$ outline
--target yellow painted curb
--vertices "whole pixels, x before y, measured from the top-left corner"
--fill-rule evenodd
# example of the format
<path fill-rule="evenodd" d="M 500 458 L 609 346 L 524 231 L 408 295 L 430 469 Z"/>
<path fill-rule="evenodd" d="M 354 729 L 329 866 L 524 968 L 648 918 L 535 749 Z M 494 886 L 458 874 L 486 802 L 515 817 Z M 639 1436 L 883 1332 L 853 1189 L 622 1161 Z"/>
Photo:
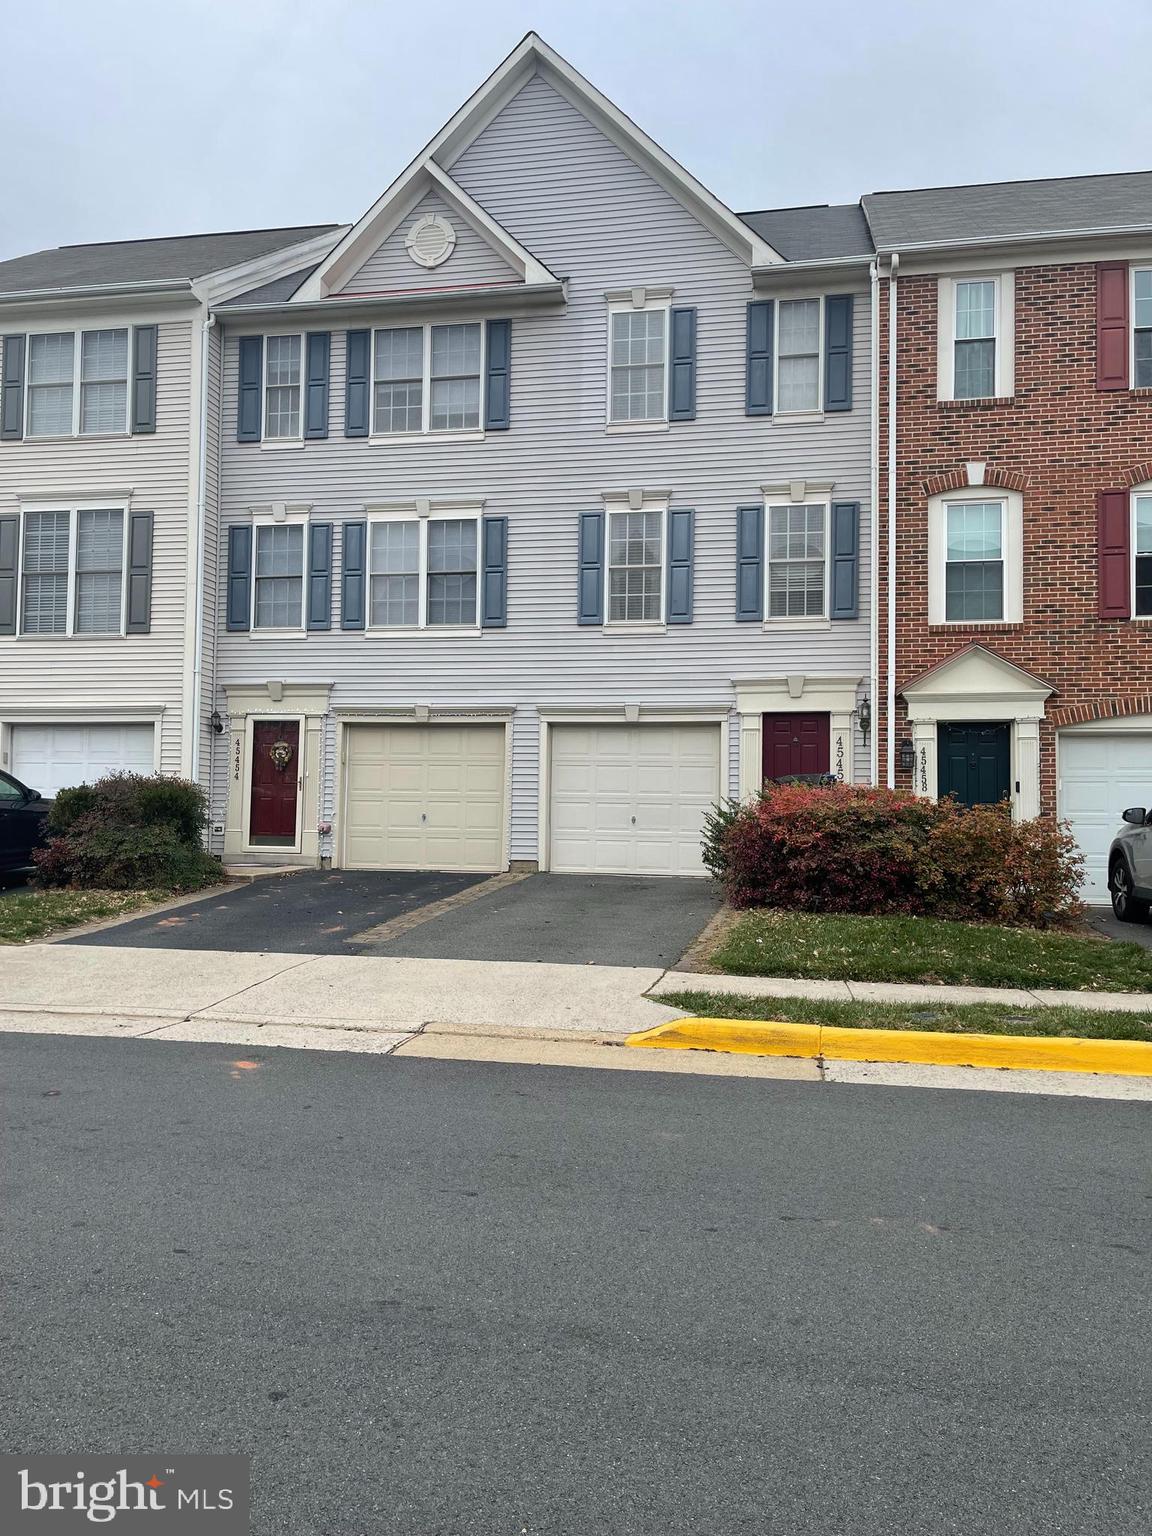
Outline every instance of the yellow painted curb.
<path fill-rule="evenodd" d="M 1152 1042 L 849 1028 L 772 1021 L 687 1018 L 628 1036 L 627 1046 L 707 1050 L 736 1053 L 883 1062 L 1152 1076 Z"/>

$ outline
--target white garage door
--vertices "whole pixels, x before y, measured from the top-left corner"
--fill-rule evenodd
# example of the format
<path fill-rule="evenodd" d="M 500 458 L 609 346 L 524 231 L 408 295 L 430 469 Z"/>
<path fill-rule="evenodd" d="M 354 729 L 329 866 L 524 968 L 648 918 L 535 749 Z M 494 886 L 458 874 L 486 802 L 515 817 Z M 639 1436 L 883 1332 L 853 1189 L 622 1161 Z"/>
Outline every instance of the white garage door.
<path fill-rule="evenodd" d="M 1069 821 L 1086 860 L 1083 900 L 1100 904 L 1107 901 L 1107 852 L 1112 839 L 1123 825 L 1120 814 L 1127 806 L 1152 806 L 1152 732 L 1102 734 L 1065 732 L 1059 738 L 1059 814 Z"/>
<path fill-rule="evenodd" d="M 94 781 L 108 773 L 121 770 L 144 774 L 154 773 L 155 727 L 151 724 L 71 724 L 67 725 L 20 725 L 10 728 L 10 770 L 14 776 L 47 797 L 54 796 L 60 789 Z"/>
<path fill-rule="evenodd" d="M 502 725 L 359 725 L 346 732 L 346 767 L 344 860 L 346 867 L 372 869 L 436 869 L 491 872 L 504 868 L 505 730 Z"/>
<path fill-rule="evenodd" d="M 557 872 L 624 873 L 655 875 L 702 875 L 701 832 L 705 814 L 719 796 L 720 728 L 713 724 L 639 724 L 635 725 L 557 725 L 551 731 L 550 867 Z"/>

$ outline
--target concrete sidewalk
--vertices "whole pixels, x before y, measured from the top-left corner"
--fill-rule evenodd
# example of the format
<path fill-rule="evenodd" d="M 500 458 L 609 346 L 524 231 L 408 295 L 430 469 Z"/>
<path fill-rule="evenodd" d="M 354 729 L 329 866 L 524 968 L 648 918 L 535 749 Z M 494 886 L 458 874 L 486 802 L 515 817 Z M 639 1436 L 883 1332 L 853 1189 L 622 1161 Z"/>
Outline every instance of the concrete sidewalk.
<path fill-rule="evenodd" d="M 948 985 L 880 983 L 725 975 L 667 971 L 649 991 L 654 998 L 669 993 L 702 992 L 751 997 L 787 997 L 829 1001 L 865 1001 L 889 1003 L 952 1005 L 987 1003 L 1032 1009 L 1038 1006 L 1067 1006 L 1103 1011 L 1152 1012 L 1152 993 L 1131 993 L 1017 989 Z"/>

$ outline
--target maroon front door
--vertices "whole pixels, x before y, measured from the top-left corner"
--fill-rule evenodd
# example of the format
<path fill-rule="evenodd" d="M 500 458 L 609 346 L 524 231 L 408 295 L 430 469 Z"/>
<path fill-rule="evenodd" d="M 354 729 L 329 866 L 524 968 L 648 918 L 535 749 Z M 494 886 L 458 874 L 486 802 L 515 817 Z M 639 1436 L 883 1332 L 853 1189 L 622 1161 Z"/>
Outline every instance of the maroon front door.
<path fill-rule="evenodd" d="M 830 768 L 830 723 L 828 713 L 766 713 L 762 717 L 763 775 L 766 780 L 801 774 L 827 774 Z"/>
<path fill-rule="evenodd" d="M 296 846 L 298 781 L 300 773 L 299 752 L 300 722 L 258 720 L 253 725 L 249 841 L 252 846 Z"/>

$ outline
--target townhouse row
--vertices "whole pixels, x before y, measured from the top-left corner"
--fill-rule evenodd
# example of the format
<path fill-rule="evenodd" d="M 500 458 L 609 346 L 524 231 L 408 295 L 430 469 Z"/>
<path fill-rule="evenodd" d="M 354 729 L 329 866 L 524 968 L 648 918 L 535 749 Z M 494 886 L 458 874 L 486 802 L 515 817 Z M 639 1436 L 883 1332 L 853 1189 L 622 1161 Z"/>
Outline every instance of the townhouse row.
<path fill-rule="evenodd" d="M 1104 892 L 1104 852 L 1118 813 L 1152 778 L 1152 672 L 1144 619 L 1152 600 L 1152 174 L 872 195 L 857 205 L 731 213 L 540 39 L 530 34 L 357 223 L 64 248 L 0 263 L 0 768 L 46 793 L 116 767 L 197 777 L 210 794 L 213 847 L 233 863 L 698 874 L 700 822 L 709 804 L 792 772 L 832 774 L 1069 816 L 1089 857 L 1089 896 Z"/>

